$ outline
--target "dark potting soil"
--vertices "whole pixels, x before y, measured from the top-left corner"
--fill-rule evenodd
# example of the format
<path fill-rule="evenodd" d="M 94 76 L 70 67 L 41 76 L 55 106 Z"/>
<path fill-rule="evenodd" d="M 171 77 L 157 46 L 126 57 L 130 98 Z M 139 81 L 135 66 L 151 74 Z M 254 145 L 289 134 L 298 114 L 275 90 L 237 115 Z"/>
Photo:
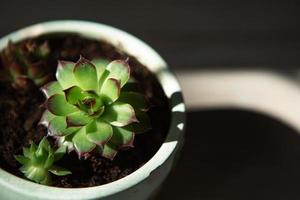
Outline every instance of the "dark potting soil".
<path fill-rule="evenodd" d="M 32 39 L 34 42 L 41 43 L 47 40 L 51 50 L 51 54 L 46 60 L 48 66 L 51 66 L 51 73 L 54 77 L 57 65 L 57 60 L 70 60 L 76 62 L 81 55 L 89 59 L 101 57 L 111 60 L 129 58 L 129 62 L 132 77 L 138 81 L 142 92 L 143 92 L 151 105 L 148 112 L 152 125 L 152 129 L 145 133 L 136 135 L 134 144 L 134 148 L 119 151 L 119 152 L 113 161 L 106 159 L 95 153 L 85 160 L 79 160 L 77 154 L 73 152 L 63 158 L 58 164 L 72 171 L 72 175 L 61 177 L 53 176 L 53 186 L 62 187 L 87 187 L 105 184 L 119 179 L 128 175 L 138 169 L 150 159 L 157 151 L 163 142 L 168 131 L 170 119 L 170 112 L 168 104 L 168 100 L 155 76 L 146 67 L 141 64 L 133 57 L 127 55 L 111 45 L 105 42 L 84 39 L 79 36 L 67 34 L 61 34 L 59 35 L 48 35 Z M 22 147 L 27 146 L 32 142 L 38 143 L 47 133 L 46 128 L 38 124 L 43 111 L 42 105 L 45 99 L 39 88 L 35 87 L 26 92 L 14 89 L 8 81 L 0 81 L 0 167 L 7 171 L 20 177 L 23 177 L 22 173 L 18 170 L 20 166 L 13 157 L 22 153 Z M 51 143 L 55 146 L 55 142 L 49 137 Z M 0 69 L 3 67 L 0 61 Z"/>

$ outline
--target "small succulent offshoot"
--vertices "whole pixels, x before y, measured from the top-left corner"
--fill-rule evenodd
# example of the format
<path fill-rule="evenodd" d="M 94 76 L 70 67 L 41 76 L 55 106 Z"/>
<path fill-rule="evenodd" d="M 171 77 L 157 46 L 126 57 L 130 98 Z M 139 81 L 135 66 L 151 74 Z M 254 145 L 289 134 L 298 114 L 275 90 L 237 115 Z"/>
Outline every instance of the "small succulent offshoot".
<path fill-rule="evenodd" d="M 47 185 L 51 185 L 51 174 L 59 176 L 63 176 L 71 174 L 71 172 L 65 169 L 53 164 L 62 158 L 66 151 L 66 148 L 63 146 L 54 151 L 51 147 L 45 136 L 40 142 L 38 146 L 35 144 L 33 142 L 29 148 L 23 148 L 23 155 L 18 155 L 14 158 L 23 166 L 19 169 L 24 175 L 28 179 L 41 184 Z"/>
<path fill-rule="evenodd" d="M 34 85 L 40 87 L 50 81 L 51 77 L 49 73 L 49 68 L 44 60 L 50 55 L 50 49 L 47 42 L 40 44 L 34 42 L 30 40 L 20 44 L 15 44 L 10 41 L 5 49 L 0 54 L 4 72 L 1 78 L 5 78 L 12 82 L 12 86 L 17 89 L 21 89 L 25 90 Z"/>
<path fill-rule="evenodd" d="M 146 131 L 150 126 L 149 120 L 146 113 L 148 106 L 144 96 L 138 92 L 126 90 L 126 85 L 130 78 L 130 68 L 127 61 L 120 60 L 116 60 L 109 63 L 104 60 L 99 59 L 90 61 L 82 57 L 76 63 L 65 61 L 59 61 L 56 75 L 57 81 L 51 82 L 42 88 L 47 99 L 45 105 L 47 109 L 43 115 L 41 123 L 48 127 L 49 135 L 54 136 L 58 139 L 60 145 L 66 146 L 69 152 L 74 150 L 78 153 L 79 157 L 87 157 L 92 150 L 97 149 L 103 157 L 113 159 L 119 149 L 133 146 L 135 134 Z"/>

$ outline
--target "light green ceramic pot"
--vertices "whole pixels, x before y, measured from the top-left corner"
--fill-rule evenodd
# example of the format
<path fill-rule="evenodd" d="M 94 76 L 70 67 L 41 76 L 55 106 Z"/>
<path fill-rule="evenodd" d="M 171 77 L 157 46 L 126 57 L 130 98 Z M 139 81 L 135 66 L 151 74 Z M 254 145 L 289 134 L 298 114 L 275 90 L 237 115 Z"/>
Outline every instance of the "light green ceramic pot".
<path fill-rule="evenodd" d="M 178 154 L 183 141 L 184 130 L 185 126 L 185 106 L 183 101 L 180 87 L 176 79 L 167 66 L 166 62 L 149 46 L 135 37 L 127 33 L 112 27 L 103 24 L 81 21 L 54 21 L 37 24 L 14 32 L 0 39 L 0 51 L 7 45 L 8 40 L 15 42 L 23 40 L 27 38 L 52 33 L 75 33 L 87 38 L 104 40 L 131 55 L 135 57 L 143 64 L 156 74 L 169 100 L 171 108 L 171 125 L 166 139 L 156 154 L 143 166 L 131 174 L 119 180 L 104 185 L 86 188 L 75 188 L 71 189 L 52 187 L 37 184 L 18 177 L 5 171 L 0 168 L 0 199 L 7 200 L 87 200 L 95 199 L 112 200 L 140 200 L 149 199 L 153 194 L 159 188 L 171 169 L 175 158 Z"/>

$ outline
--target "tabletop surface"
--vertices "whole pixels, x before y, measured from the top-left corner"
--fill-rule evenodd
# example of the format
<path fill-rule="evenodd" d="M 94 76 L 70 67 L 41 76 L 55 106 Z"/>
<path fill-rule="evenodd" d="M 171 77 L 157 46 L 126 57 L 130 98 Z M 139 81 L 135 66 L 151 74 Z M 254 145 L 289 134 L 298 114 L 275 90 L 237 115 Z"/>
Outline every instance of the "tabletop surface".
<path fill-rule="evenodd" d="M 84 1 L 64 0 L 38 1 L 28 0 L 24 1 L 6 0 L 0 2 L 0 36 L 34 23 L 58 19 L 77 19 L 95 21 L 114 26 L 129 32 L 143 40 L 159 52 L 173 69 L 180 70 L 214 69 L 219 68 L 231 69 L 268 67 L 267 68 L 283 70 L 298 68 L 300 61 L 299 57 L 300 47 L 300 22 L 299 1 L 266 1 L 204 0 L 200 1 L 194 0 L 174 1 L 170 0 L 96 1 Z M 294 130 L 278 121 L 267 116 L 246 111 L 236 110 L 211 110 L 209 111 L 192 111 L 187 114 L 187 127 L 186 140 L 180 161 L 165 184 L 157 199 L 220 200 L 249 199 L 300 199 L 299 181 L 300 177 L 300 143 L 299 136 Z"/>

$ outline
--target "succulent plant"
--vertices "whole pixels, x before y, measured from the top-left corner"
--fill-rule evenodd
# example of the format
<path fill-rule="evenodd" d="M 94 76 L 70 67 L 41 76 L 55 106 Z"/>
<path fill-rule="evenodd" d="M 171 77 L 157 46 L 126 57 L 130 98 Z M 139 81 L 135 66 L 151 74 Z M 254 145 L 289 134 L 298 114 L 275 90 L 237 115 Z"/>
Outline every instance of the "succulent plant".
<path fill-rule="evenodd" d="M 27 89 L 33 85 L 40 87 L 50 81 L 51 75 L 47 72 L 49 72 L 49 66 L 45 62 L 45 58 L 49 56 L 50 50 L 47 42 L 40 44 L 34 42 L 30 40 L 19 44 L 14 44 L 10 41 L 7 46 L 1 53 L 1 59 L 2 63 L 6 76 L 2 76 L 12 82 L 12 87 L 19 89 Z"/>
<path fill-rule="evenodd" d="M 14 158 L 23 166 L 19 169 L 25 176 L 27 178 L 38 183 L 46 185 L 51 185 L 51 174 L 59 176 L 64 176 L 72 173 L 65 169 L 53 164 L 57 161 L 62 158 L 66 151 L 66 147 L 62 146 L 55 151 L 51 147 L 45 136 L 40 142 L 38 146 L 32 142 L 30 148 L 23 148 L 23 155 L 18 155 Z"/>
<path fill-rule="evenodd" d="M 82 57 L 76 63 L 65 61 L 59 61 L 56 75 L 57 81 L 51 82 L 44 86 L 42 89 L 47 99 L 45 105 L 47 109 L 43 115 L 41 123 L 47 126 L 49 134 L 56 137 L 61 145 L 67 147 L 68 151 L 74 150 L 78 153 L 79 157 L 87 157 L 92 150 L 96 149 L 106 158 L 113 159 L 119 149 L 133 146 L 135 134 L 143 132 L 149 128 L 150 124 L 146 112 L 148 105 L 143 95 L 135 91 L 128 91 L 125 86 L 130 78 L 130 68 L 127 61 L 117 60 L 110 62 L 100 59 L 93 60 L 92 62 Z"/>

